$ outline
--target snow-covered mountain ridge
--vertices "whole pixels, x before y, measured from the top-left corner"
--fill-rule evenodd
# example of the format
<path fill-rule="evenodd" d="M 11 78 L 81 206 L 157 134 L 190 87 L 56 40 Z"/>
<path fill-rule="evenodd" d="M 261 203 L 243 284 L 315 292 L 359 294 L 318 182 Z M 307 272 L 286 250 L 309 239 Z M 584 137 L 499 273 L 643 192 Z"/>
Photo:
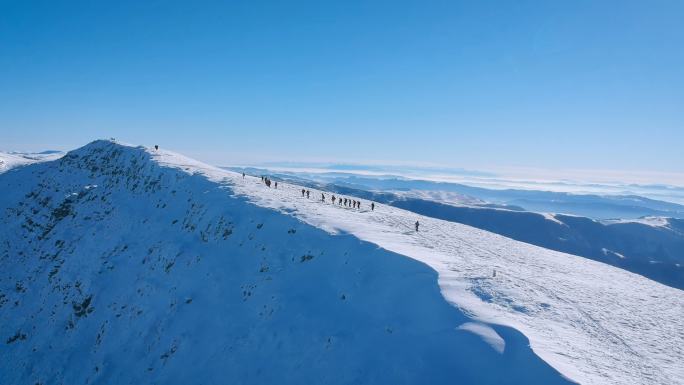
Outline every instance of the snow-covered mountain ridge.
<path fill-rule="evenodd" d="M 684 383 L 684 371 L 678 363 L 684 360 L 684 293 L 629 272 L 580 257 L 552 251 L 516 241 L 464 225 L 430 218 L 384 205 L 372 213 L 368 211 L 369 202 L 363 202 L 364 215 L 314 200 L 300 200 L 299 186 L 281 185 L 278 190 L 268 189 L 255 179 L 240 183 L 238 174 L 207 166 L 172 153 L 160 152 L 154 157 L 166 165 L 197 170 L 216 181 L 233 181 L 235 190 L 257 204 L 289 213 L 327 231 L 349 233 L 387 249 L 426 263 L 438 272 L 440 288 L 447 300 L 477 318 L 486 322 L 511 326 L 521 331 L 528 337 L 535 352 L 568 377 L 585 384 L 614 383 Z M 420 233 L 413 234 L 412 225 L 417 218 L 422 224 Z M 496 279 L 490 279 L 494 269 L 498 272 Z M 321 192 L 312 191 L 316 199 Z"/>
<path fill-rule="evenodd" d="M 204 166 L 194 167 L 177 155 L 99 141 L 71 152 L 60 160 L 20 167 L 0 175 L 0 359 L 0 384 L 85 384 L 90 383 L 149 384 L 388 384 L 451 383 L 490 384 L 569 383 L 531 352 L 526 339 L 513 329 L 476 323 L 445 301 L 439 291 L 436 273 L 422 264 L 348 235 L 332 235 L 290 216 L 249 203 L 235 193 L 232 181 L 214 182 L 199 174 Z M 164 166 L 152 157 L 164 154 L 179 160 L 173 167 Z"/>
<path fill-rule="evenodd" d="M 443 296 L 457 308 L 480 321 L 511 326 L 527 335 L 535 352 L 567 377 L 585 384 L 683 383 L 683 292 L 604 264 L 522 243 L 466 226 L 424 217 L 380 204 L 373 212 L 365 200 L 360 211 L 345 208 L 320 201 L 321 192 L 313 191 L 312 199 L 302 198 L 299 186 L 281 184 L 277 190 L 264 187 L 259 178 L 247 177 L 200 163 L 170 152 L 147 150 L 98 141 L 55 161 L 0 175 L 0 187 L 9 193 L 1 200 L 0 260 L 3 270 L 0 300 L 1 331 L 9 337 L 0 352 L 7 379 L 73 383 L 101 380 L 107 382 L 165 382 L 183 379 L 181 370 L 168 368 L 181 356 L 188 369 L 206 364 L 189 346 L 209 346 L 200 352 L 229 361 L 230 374 L 240 374 L 244 383 L 266 383 L 284 372 L 305 381 L 334 382 L 322 377 L 341 360 L 352 365 L 339 382 L 387 382 L 388 376 L 408 382 L 422 378 L 446 383 L 458 376 L 475 383 L 527 382 L 550 383 L 563 381 L 529 358 L 524 367 L 513 364 L 507 352 L 525 353 L 512 332 L 494 328 L 506 343 L 503 356 L 469 339 L 467 317 L 434 299 L 435 277 Z M 293 360 L 277 361 L 278 368 L 252 367 L 237 369 L 241 354 L 262 360 L 273 345 L 297 354 Z M 25 360 L 31 356 L 54 357 L 53 345 L 68 353 L 58 359 L 66 368 L 69 360 L 83 360 L 88 371 L 54 373 L 49 360 Z M 130 374 L 106 364 L 123 352 L 129 353 Z M 304 329 L 322 329 L 319 348 L 301 351 L 311 337 Z M 366 348 L 387 356 L 368 360 L 350 359 Z M 431 266 L 439 276 L 407 259 L 399 264 L 396 252 Z M 378 326 L 360 329 L 351 343 L 348 324 Z M 218 310 L 215 318 L 193 312 L 192 307 Z M 145 341 L 146 356 L 131 347 L 138 338 Z M 300 330 L 286 337 L 272 335 L 274 330 Z M 229 283 L 241 286 L 240 292 L 223 293 Z M 410 229 L 415 219 L 422 223 L 419 234 Z M 208 292 L 197 292 L 197 280 L 202 280 Z M 488 368 L 483 362 L 495 365 L 501 377 Z M 393 370 L 377 371 L 391 361 Z M 406 343 L 413 345 L 414 353 L 401 348 Z M 225 271 L 227 263 L 241 274 Z M 222 334 L 204 335 L 198 328 Z M 303 305 L 314 301 L 316 312 Z M 352 306 L 352 315 L 338 306 Z M 87 257 L 82 250 L 98 251 Z M 429 319 L 416 320 L 416 312 Z M 73 344 L 83 349 L 63 349 Z"/>

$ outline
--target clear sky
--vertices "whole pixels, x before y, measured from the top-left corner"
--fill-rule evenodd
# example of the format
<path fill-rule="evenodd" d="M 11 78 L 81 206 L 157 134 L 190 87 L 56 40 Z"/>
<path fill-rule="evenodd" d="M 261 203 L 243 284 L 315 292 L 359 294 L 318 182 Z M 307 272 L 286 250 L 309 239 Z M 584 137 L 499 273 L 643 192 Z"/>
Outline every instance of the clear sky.
<path fill-rule="evenodd" d="M 399 162 L 473 168 L 502 167 L 531 167 L 634 171 L 684 172 L 684 1 L 575 0 L 571 1 L 266 1 L 62 1 L 0 0 L 0 150 L 70 149 L 105 136 L 132 143 L 161 145 L 216 164 L 270 161 Z"/>

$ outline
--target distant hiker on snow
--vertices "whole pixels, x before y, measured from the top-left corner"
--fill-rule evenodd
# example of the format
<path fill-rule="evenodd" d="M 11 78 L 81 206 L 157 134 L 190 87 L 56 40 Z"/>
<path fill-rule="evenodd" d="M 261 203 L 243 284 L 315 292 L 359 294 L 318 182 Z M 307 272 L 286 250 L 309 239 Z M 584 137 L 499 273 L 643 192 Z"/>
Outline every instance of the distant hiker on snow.
<path fill-rule="evenodd" d="M 347 204 L 347 198 L 344 198 L 344 205 L 346 208 Z"/>
<path fill-rule="evenodd" d="M 332 201 L 333 206 L 335 203 L 336 198 L 335 195 L 332 195 L 331 199 Z"/>
<path fill-rule="evenodd" d="M 303 197 L 304 197 L 306 190 L 304 189 L 301 190 L 302 196 Z"/>
<path fill-rule="evenodd" d="M 243 180 L 245 178 L 245 174 L 243 171 L 242 176 Z"/>
<path fill-rule="evenodd" d="M 278 182 L 275 182 L 275 187 L 277 190 L 278 186 Z"/>
<path fill-rule="evenodd" d="M 322 202 L 325 202 L 325 196 L 322 192 L 321 194 L 321 198 Z"/>
<path fill-rule="evenodd" d="M 415 231 L 418 232 L 419 230 L 419 223 L 417 220 L 415 223 Z"/>
<path fill-rule="evenodd" d="M 308 190 L 306 190 L 306 196 L 308 199 L 310 195 L 310 191 Z"/>
<path fill-rule="evenodd" d="M 157 149 L 158 151 L 159 146 L 157 145 L 154 146 L 156 151 Z"/>
<path fill-rule="evenodd" d="M 375 205 L 373 201 L 371 204 L 371 210 L 374 211 L 374 210 Z"/>

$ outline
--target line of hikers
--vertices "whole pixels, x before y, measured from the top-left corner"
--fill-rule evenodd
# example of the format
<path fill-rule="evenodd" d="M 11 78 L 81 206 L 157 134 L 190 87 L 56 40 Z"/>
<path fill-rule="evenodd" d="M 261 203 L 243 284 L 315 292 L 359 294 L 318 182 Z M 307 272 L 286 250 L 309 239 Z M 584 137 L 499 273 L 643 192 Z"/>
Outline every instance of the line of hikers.
<path fill-rule="evenodd" d="M 348 198 L 336 197 L 335 195 L 331 195 L 331 201 L 334 206 L 337 200 L 339 206 L 342 206 L 360 209 L 361 207 L 361 201 L 355 200 Z M 272 183 L 274 183 L 274 186 L 277 190 L 278 183 L 271 180 L 267 177 L 261 175 L 261 180 L 270 188 Z M 302 189 L 301 191 L 302 197 L 306 196 L 307 199 L 310 198 L 310 190 Z M 418 232 L 419 230 L 419 221 L 416 221 L 414 225 L 415 225 L 415 231 Z M 321 193 L 321 201 L 324 202 L 326 201 L 326 197 L 324 193 Z M 372 211 L 374 211 L 375 203 L 371 202 L 370 206 Z M 243 171 L 242 176 L 244 180 L 245 174 Z"/>
<path fill-rule="evenodd" d="M 261 180 L 266 184 L 266 186 L 270 188 L 272 183 L 274 183 L 274 188 L 277 189 L 278 187 L 278 181 L 274 182 L 267 177 L 263 176 L 261 176 Z M 244 177 L 244 172 L 243 174 L 243 179 Z"/>
<path fill-rule="evenodd" d="M 343 206 L 348 207 L 360 209 L 361 207 L 361 201 L 355 200 L 348 198 L 339 197 L 339 198 L 334 195 L 331 196 L 331 201 L 333 205 L 338 204 L 339 206 Z M 301 190 L 302 197 L 310 198 L 310 191 L 306 189 Z M 326 197 L 324 193 L 321 193 L 321 202 L 326 202 Z M 372 211 L 374 211 L 375 205 L 372 201 L 370 206 Z"/>

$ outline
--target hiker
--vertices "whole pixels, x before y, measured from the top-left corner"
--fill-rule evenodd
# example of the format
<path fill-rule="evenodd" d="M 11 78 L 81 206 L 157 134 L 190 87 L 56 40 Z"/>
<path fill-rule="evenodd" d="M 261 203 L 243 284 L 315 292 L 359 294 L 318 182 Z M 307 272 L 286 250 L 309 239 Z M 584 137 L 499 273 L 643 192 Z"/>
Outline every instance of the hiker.
<path fill-rule="evenodd" d="M 417 220 L 415 223 L 415 231 L 418 232 L 419 230 L 419 223 Z"/>
<path fill-rule="evenodd" d="M 278 187 L 278 182 L 275 182 L 275 189 L 279 188 Z"/>
<path fill-rule="evenodd" d="M 157 145 L 154 146 L 156 151 L 157 149 L 158 151 L 159 146 Z"/>
<path fill-rule="evenodd" d="M 321 198 L 322 202 L 325 202 L 325 195 L 322 193 L 321 192 L 322 200 Z"/>
<path fill-rule="evenodd" d="M 245 174 L 243 171 L 242 176 L 243 180 L 245 178 Z"/>
<path fill-rule="evenodd" d="M 360 209 L 361 207 L 361 201 L 357 201 L 357 208 Z"/>
<path fill-rule="evenodd" d="M 343 202 L 342 198 L 339 198 L 338 201 L 339 206 L 342 206 Z"/>
<path fill-rule="evenodd" d="M 301 190 L 302 196 L 303 197 L 304 197 L 306 190 L 304 189 Z"/>
<path fill-rule="evenodd" d="M 335 203 L 336 198 L 335 195 L 332 195 L 331 199 L 332 201 L 333 206 Z"/>
<path fill-rule="evenodd" d="M 308 190 L 306 190 L 306 195 L 307 199 L 308 199 L 310 195 L 310 191 Z"/>
<path fill-rule="evenodd" d="M 373 201 L 371 204 L 371 210 L 374 211 L 374 210 L 375 205 Z"/>

